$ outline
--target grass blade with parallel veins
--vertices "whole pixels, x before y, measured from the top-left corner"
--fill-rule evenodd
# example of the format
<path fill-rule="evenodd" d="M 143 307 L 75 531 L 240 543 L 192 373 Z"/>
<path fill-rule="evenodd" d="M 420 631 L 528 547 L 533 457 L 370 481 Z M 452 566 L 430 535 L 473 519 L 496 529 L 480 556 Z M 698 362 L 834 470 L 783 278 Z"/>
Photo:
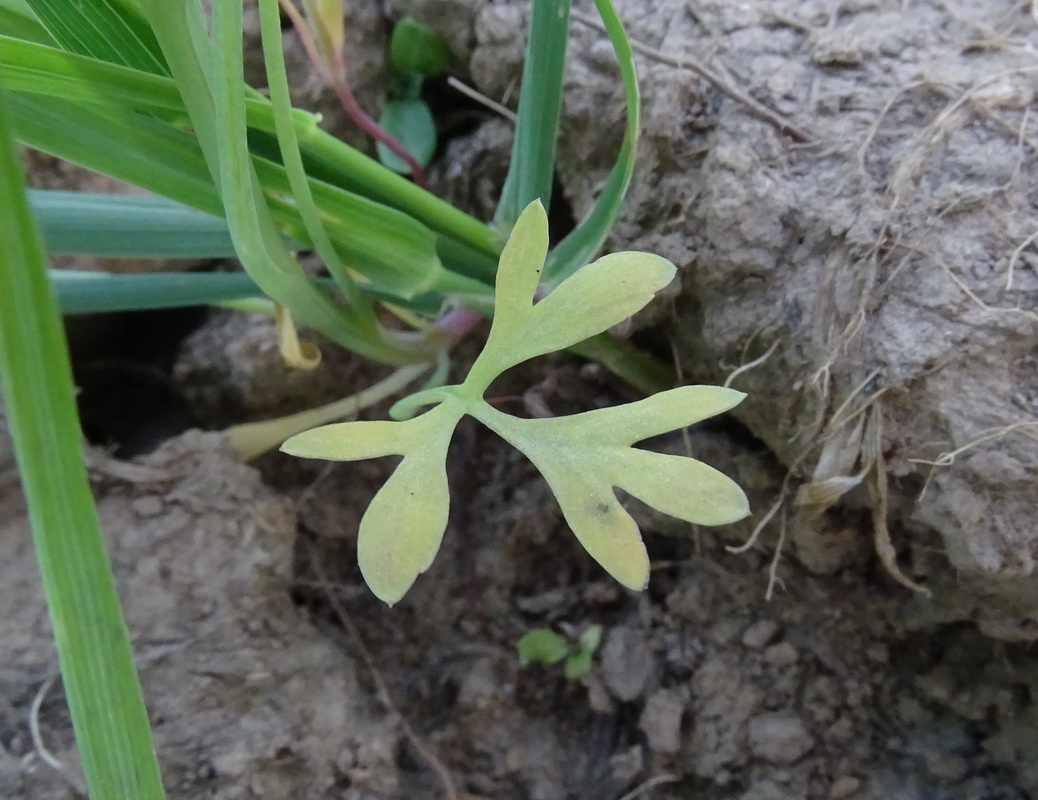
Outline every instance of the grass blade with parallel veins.
<path fill-rule="evenodd" d="M 562 101 L 563 81 L 569 25 L 570 0 L 533 0 L 518 110 L 518 117 L 509 170 L 495 216 L 495 224 L 509 230 L 522 211 L 532 202 L 539 199 L 545 208 L 549 207 L 553 185 L 555 155 Z"/>
<path fill-rule="evenodd" d="M 157 41 L 150 27 L 134 4 L 125 0 L 26 0 L 40 22 L 65 49 L 102 60 L 158 74 L 169 75 L 169 70 Z"/>
<path fill-rule="evenodd" d="M 45 274 L 43 253 L 24 194 L 24 183 L 14 146 L 4 90 L 0 91 L 0 263 L 0 377 L 23 488 L 29 510 L 37 556 L 51 618 L 65 690 L 88 787 L 93 799 L 161 800 L 164 796 L 129 638 L 122 616 L 82 460 L 82 437 L 76 414 L 75 395 L 63 330 Z"/>
<path fill-rule="evenodd" d="M 618 60 L 626 97 L 626 130 L 619 154 L 591 211 L 563 241 L 553 249 L 545 265 L 545 278 L 550 286 L 556 286 L 593 259 L 613 227 L 619 214 L 634 171 L 640 127 L 640 95 L 633 53 L 625 31 L 609 0 L 594 0 L 597 6 Z"/>
<path fill-rule="evenodd" d="M 30 205 L 41 229 L 47 251 L 52 254 L 87 255 L 116 258 L 230 258 L 234 256 L 233 244 L 225 220 L 164 198 L 31 189 L 28 193 Z"/>

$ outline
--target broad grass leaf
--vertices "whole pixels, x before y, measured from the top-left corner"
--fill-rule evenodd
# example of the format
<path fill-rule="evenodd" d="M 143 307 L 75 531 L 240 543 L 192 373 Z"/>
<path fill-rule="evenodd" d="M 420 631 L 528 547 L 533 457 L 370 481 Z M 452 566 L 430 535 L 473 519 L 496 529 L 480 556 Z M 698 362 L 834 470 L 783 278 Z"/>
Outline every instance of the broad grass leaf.
<path fill-rule="evenodd" d="M 523 338 L 515 343 L 514 363 L 565 348 L 606 330 L 630 317 L 650 302 L 658 291 L 671 282 L 676 272 L 674 265 L 666 259 L 649 253 L 624 252 L 608 255 L 586 266 L 562 283 L 534 308 L 526 323 Z"/>
<path fill-rule="evenodd" d="M 370 504 L 361 522 L 358 540 L 358 561 L 365 581 L 374 594 L 390 606 L 401 599 L 420 574 L 430 567 L 440 546 L 448 520 L 449 506 L 449 493 L 445 462 L 450 433 L 438 435 L 426 440 L 420 449 L 407 455 Z"/>
<path fill-rule="evenodd" d="M 595 461 L 610 483 L 660 511 L 691 523 L 710 526 L 732 523 L 747 516 L 749 512 L 748 501 L 743 491 L 736 483 L 719 471 L 695 459 L 643 450 L 627 448 L 616 448 L 597 455 Z"/>

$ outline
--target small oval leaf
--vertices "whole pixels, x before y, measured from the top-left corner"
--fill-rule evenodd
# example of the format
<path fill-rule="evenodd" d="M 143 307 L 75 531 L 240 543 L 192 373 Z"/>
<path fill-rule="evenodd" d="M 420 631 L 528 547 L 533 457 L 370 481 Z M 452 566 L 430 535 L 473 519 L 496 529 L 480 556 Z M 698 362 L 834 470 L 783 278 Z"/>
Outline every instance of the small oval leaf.
<path fill-rule="evenodd" d="M 435 124 L 431 113 L 426 103 L 420 99 L 400 99 L 387 102 L 379 119 L 379 125 L 396 139 L 414 158 L 423 168 L 428 165 L 435 151 L 437 138 Z M 400 174 L 409 174 L 411 170 L 408 164 L 392 152 L 381 142 L 377 142 L 376 146 L 379 159 L 384 166 Z"/>
<path fill-rule="evenodd" d="M 404 17 L 394 26 L 390 44 L 390 61 L 396 72 L 405 73 L 416 72 L 428 78 L 437 77 L 447 70 L 450 60 L 450 54 L 445 44 L 433 30 L 412 17 Z"/>

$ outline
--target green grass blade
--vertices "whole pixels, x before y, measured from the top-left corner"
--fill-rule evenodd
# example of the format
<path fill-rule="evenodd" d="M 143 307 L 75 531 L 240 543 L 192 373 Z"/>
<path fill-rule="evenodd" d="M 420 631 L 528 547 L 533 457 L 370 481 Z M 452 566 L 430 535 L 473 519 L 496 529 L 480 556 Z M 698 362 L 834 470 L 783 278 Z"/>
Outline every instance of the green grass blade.
<path fill-rule="evenodd" d="M 55 43 L 48 31 L 39 23 L 32 11 L 24 0 L 0 0 L 0 30 L 10 36 L 30 41 L 54 45 Z"/>
<path fill-rule="evenodd" d="M 602 191 L 589 214 L 550 254 L 545 267 L 545 277 L 550 286 L 557 285 L 592 260 L 604 242 L 619 215 L 634 170 L 640 126 L 640 96 L 633 53 L 624 29 L 609 0 L 595 0 L 618 61 L 625 92 L 627 119 L 625 135 L 616 161 L 607 178 Z"/>
<path fill-rule="evenodd" d="M 263 293 L 247 273 L 190 273 L 114 274 L 68 270 L 48 270 L 48 277 L 53 288 L 62 314 L 81 314 L 149 310 L 209 305 L 224 305 L 233 301 L 263 298 Z M 436 315 L 441 305 L 440 299 L 432 294 L 410 299 L 401 298 L 384 292 L 366 283 L 361 290 L 373 297 L 423 314 Z M 334 281 L 322 278 L 316 282 L 330 291 L 334 288 Z"/>
<path fill-rule="evenodd" d="M 122 116 L 136 109 L 175 120 L 186 119 L 186 110 L 178 86 L 170 79 L 29 42 L 5 37 L 0 38 L 0 74 L 11 88 L 22 93 L 72 101 L 117 106 Z M 504 240 L 487 226 L 385 168 L 358 151 L 320 130 L 313 115 L 297 110 L 292 115 L 309 175 L 403 212 L 440 235 L 449 237 L 495 261 Z M 267 133 L 275 132 L 273 109 L 269 101 L 252 97 L 245 99 L 249 128 Z M 133 151 L 147 150 L 149 141 L 139 137 L 132 144 Z M 60 104 L 51 104 L 52 109 L 64 108 L 73 118 L 77 112 Z M 157 151 L 153 158 L 161 161 L 165 154 Z M 66 127 L 60 125 L 54 133 L 59 136 Z"/>
<path fill-rule="evenodd" d="M 159 197 L 91 194 L 78 192 L 30 190 L 28 194 L 31 207 L 42 232 L 47 251 L 52 254 L 87 255 L 117 258 L 229 258 L 235 255 L 226 220 Z"/>
<path fill-rule="evenodd" d="M 76 414 L 74 389 L 62 327 L 45 274 L 43 253 L 24 194 L 24 184 L 12 139 L 4 92 L 0 89 L 0 261 L 0 376 L 24 492 L 29 510 L 38 561 L 53 626 L 63 681 L 85 775 L 92 799 L 161 800 L 164 795 L 128 634 L 125 627 L 82 459 L 82 438 Z"/>
<path fill-rule="evenodd" d="M 123 0 L 26 0 L 40 22 L 64 49 L 106 61 L 158 74 L 169 74 L 162 52 L 150 27 L 134 4 Z"/>
<path fill-rule="evenodd" d="M 360 293 L 355 281 L 344 265 L 330 239 L 318 211 L 305 170 L 291 113 L 292 108 L 282 44 L 280 12 L 277 0 L 259 0 L 259 11 L 262 41 L 269 93 L 274 111 L 275 128 L 282 161 L 295 203 L 310 240 L 326 268 L 335 280 L 361 325 L 373 333 L 379 327 L 372 306 Z"/>
<path fill-rule="evenodd" d="M 561 110 L 563 82 L 569 25 L 570 0 L 533 0 L 518 110 L 518 119 L 509 170 L 495 216 L 495 224 L 508 230 L 528 204 L 539 199 L 547 210 L 551 199 L 555 154 Z"/>
<path fill-rule="evenodd" d="M 10 100 L 19 138 L 31 146 L 211 214 L 223 215 L 224 211 L 196 139 L 162 121 L 113 108 L 105 110 L 87 105 L 76 106 L 54 98 L 15 95 Z M 310 182 L 332 240 L 343 258 L 386 291 L 402 296 L 415 295 L 442 284 L 447 277 L 436 253 L 435 237 L 425 227 L 398 211 L 318 181 Z M 300 242 L 308 238 L 294 203 L 288 199 L 291 190 L 283 168 L 269 161 L 254 160 L 267 191 L 274 215 L 284 234 Z"/>

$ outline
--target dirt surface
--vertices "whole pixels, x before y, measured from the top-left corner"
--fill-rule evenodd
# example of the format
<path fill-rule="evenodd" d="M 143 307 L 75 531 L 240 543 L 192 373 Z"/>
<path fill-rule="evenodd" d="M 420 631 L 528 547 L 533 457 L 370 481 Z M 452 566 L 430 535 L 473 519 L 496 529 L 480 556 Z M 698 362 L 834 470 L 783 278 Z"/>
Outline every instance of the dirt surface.
<path fill-rule="evenodd" d="M 188 432 L 131 464 L 93 452 L 90 463 L 171 797 L 525 800 L 1013 799 L 1038 796 L 1038 664 L 1029 647 L 1038 615 L 1033 497 L 1038 480 L 1035 274 L 1028 238 L 1038 227 L 1029 187 L 1036 184 L 1033 114 L 1035 21 L 1019 2 L 851 2 L 622 0 L 616 4 L 633 37 L 658 53 L 639 57 L 646 115 L 639 170 L 611 247 L 658 251 L 680 265 L 682 290 L 658 302 L 626 332 L 664 358 L 676 357 L 688 382 L 716 381 L 770 352 L 734 382 L 751 396 L 737 414 L 651 443 L 716 465 L 747 489 L 755 516 L 723 531 L 696 530 L 636 507 L 654 567 L 650 590 L 632 595 L 608 579 L 576 544 L 542 479 L 520 455 L 472 423 L 460 426 L 450 456 L 453 514 L 440 556 L 401 604 L 389 611 L 363 587 L 354 554 L 358 519 L 392 463 L 330 465 L 267 455 L 254 468 L 241 465 L 216 435 Z M 27 530 L 0 418 L 0 797 L 76 798 L 80 780 Z M 218 314 L 185 342 L 171 375 L 195 418 L 214 429 L 335 399 L 379 378 L 379 373 L 327 348 L 321 371 L 296 373 L 280 364 L 269 321 Z M 351 51 L 370 108 L 380 101 L 385 14 L 413 13 L 442 32 L 457 57 L 456 72 L 496 99 L 515 101 L 526 3 L 474 0 L 351 2 L 352 29 L 368 43 Z M 598 31 L 575 22 L 558 184 L 577 218 L 586 210 L 620 141 L 623 103 L 612 56 Z M 449 142 L 431 176 L 438 193 L 487 218 L 506 169 L 511 127 L 491 115 L 475 133 Z M 492 390 L 502 406 L 522 414 L 522 394 L 536 385 L 555 414 L 613 405 L 627 397 L 602 371 L 557 355 L 514 372 Z M 573 638 L 594 623 L 606 629 L 590 673 L 569 681 L 558 667 L 520 667 L 514 644 L 527 630 L 546 626 Z M 808 142 L 753 113 L 732 86 L 791 121 Z M 679 66 L 681 56 L 702 60 L 728 89 Z M 746 540 L 780 497 L 784 502 L 752 547 L 730 552 Z M 893 545 L 884 564 L 873 538 L 884 519 Z M 295 85 L 320 108 L 328 101 L 299 75 Z M 930 599 L 897 582 L 896 573 L 932 592 Z"/>

